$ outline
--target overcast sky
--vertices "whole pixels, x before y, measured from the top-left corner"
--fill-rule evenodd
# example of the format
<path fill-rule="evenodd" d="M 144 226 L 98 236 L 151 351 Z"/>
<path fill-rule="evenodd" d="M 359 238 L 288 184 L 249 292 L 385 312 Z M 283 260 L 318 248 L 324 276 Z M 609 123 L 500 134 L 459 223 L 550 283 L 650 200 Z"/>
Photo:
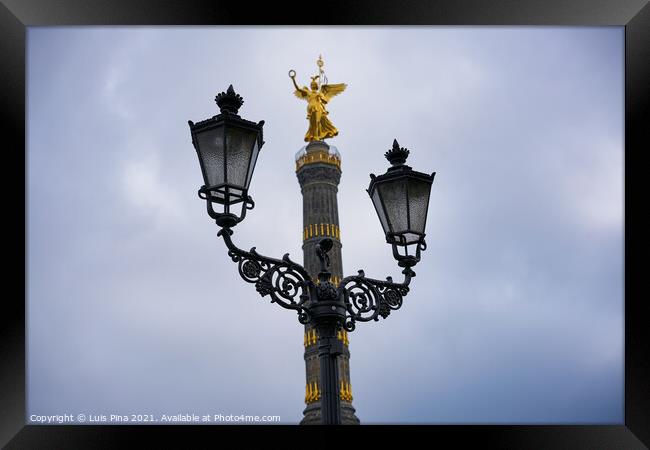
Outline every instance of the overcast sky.
<path fill-rule="evenodd" d="M 328 141 L 341 151 L 343 172 L 338 197 L 345 274 L 362 269 L 371 277 L 400 276 L 367 193 L 370 173 L 383 174 L 388 164 L 383 155 L 395 138 L 412 152 L 408 163 L 418 171 L 435 172 L 427 225 L 427 246 L 403 307 L 384 321 L 360 324 L 350 338 L 353 402 L 362 423 L 623 423 L 624 326 L 623 255 L 623 27 L 331 27 L 327 28 L 235 27 L 102 27 L 28 28 L 28 245 L 28 414 L 239 414 L 280 415 L 285 423 L 298 423 L 304 407 L 303 329 L 294 313 L 270 303 L 240 278 L 196 191 L 203 181 L 187 123 L 217 114 L 214 96 L 232 84 L 245 101 L 240 114 L 251 121 L 265 120 L 265 141 L 249 191 L 257 205 L 235 229 L 234 242 L 265 254 L 302 260 L 302 205 L 293 156 L 304 144 L 306 104 L 294 97 L 287 71 L 294 68 L 302 85 L 317 71 L 316 60 L 322 53 L 330 83 L 347 82 L 347 90 L 329 103 L 330 118 L 341 134 Z"/>

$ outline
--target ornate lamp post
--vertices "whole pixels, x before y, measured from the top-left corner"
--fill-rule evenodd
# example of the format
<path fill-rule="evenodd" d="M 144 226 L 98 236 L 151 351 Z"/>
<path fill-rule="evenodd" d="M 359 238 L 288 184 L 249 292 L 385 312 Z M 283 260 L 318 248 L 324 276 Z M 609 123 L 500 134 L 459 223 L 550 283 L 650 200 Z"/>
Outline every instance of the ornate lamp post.
<path fill-rule="evenodd" d="M 245 218 L 246 211 L 255 207 L 248 191 L 259 152 L 264 143 L 262 135 L 263 121 L 256 123 L 241 118 L 237 113 L 244 101 L 231 87 L 217 96 L 216 101 L 220 109 L 220 114 L 198 123 L 189 122 L 193 144 L 196 149 L 205 184 L 198 191 L 199 197 L 205 200 L 209 215 L 221 229 L 218 233 L 224 240 L 230 257 L 238 266 L 239 273 L 246 282 L 254 284 L 261 297 L 269 296 L 272 303 L 297 312 L 300 324 L 309 324 L 317 330 L 322 402 L 322 424 L 341 424 L 341 407 L 338 392 L 339 379 L 337 358 L 343 351 L 343 344 L 337 337 L 337 333 L 344 329 L 350 332 L 354 330 L 357 322 L 378 321 L 401 307 L 415 273 L 412 269 L 420 260 L 420 252 L 426 249 L 425 228 L 430 191 L 435 173 L 429 175 L 415 171 L 405 164 L 409 151 L 399 147 L 397 140 L 385 155 L 392 165 L 385 174 L 378 176 L 372 175 L 368 192 L 376 209 L 388 243 L 392 245 L 394 256 L 402 270 L 404 281 L 396 284 L 391 277 L 381 280 L 366 277 L 362 269 L 355 275 L 343 278 L 337 286 L 332 283 L 328 253 L 333 247 L 332 239 L 325 237 L 314 248 L 320 261 L 320 271 L 314 280 L 304 267 L 291 260 L 286 253 L 280 260 L 256 253 L 255 246 L 248 251 L 239 248 L 232 242 L 233 228 Z"/>

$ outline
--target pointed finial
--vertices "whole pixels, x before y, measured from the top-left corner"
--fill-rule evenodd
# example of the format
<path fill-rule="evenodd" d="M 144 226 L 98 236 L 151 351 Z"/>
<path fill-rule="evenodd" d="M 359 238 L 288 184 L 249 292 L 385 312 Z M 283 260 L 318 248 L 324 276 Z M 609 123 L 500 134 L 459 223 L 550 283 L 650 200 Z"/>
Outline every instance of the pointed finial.
<path fill-rule="evenodd" d="M 215 97 L 215 100 L 220 109 L 221 113 L 225 113 L 237 115 L 239 109 L 244 102 L 243 98 L 238 94 L 235 91 L 231 83 L 226 92 L 222 92 Z"/>
<path fill-rule="evenodd" d="M 393 144 L 392 148 L 384 154 L 386 158 L 393 166 L 404 165 L 409 154 L 409 150 L 405 148 L 401 148 L 395 138 Z"/>
<path fill-rule="evenodd" d="M 322 60 L 322 55 L 319 55 L 319 59 L 317 61 L 317 65 L 319 69 L 319 76 L 318 74 L 320 84 L 328 84 L 327 78 L 323 69 L 324 63 L 323 58 Z"/>

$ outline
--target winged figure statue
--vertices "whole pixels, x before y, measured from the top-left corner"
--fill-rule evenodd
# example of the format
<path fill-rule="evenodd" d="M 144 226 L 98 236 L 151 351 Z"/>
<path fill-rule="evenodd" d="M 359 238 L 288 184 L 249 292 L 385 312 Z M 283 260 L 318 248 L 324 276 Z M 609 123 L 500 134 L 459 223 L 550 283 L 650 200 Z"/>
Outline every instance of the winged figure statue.
<path fill-rule="evenodd" d="M 335 96 L 343 92 L 347 85 L 343 83 L 337 84 L 319 84 L 318 80 L 322 77 L 322 74 L 311 77 L 310 89 L 305 86 L 301 87 L 295 81 L 296 72 L 290 69 L 289 74 L 296 89 L 294 93 L 297 98 L 307 101 L 307 119 L 309 122 L 309 127 L 305 135 L 304 140 L 308 142 L 330 138 L 338 135 L 338 130 L 327 117 L 329 113 L 324 106 Z"/>

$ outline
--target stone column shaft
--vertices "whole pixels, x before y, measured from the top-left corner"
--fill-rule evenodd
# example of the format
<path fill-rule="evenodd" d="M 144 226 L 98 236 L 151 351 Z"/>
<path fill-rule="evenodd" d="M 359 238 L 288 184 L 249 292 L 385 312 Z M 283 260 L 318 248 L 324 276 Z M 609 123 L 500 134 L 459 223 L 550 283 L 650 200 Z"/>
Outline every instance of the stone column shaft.
<path fill-rule="evenodd" d="M 315 281 L 320 268 L 320 263 L 315 251 L 316 244 L 324 237 L 332 238 L 334 245 L 329 253 L 332 281 L 336 286 L 343 277 L 341 250 L 341 231 L 339 225 L 337 195 L 341 172 L 339 155 L 330 153 L 330 146 L 322 141 L 315 141 L 307 145 L 306 152 L 296 161 L 297 167 L 296 171 L 303 198 L 303 228 L 302 232 L 303 242 L 304 266 Z M 307 324 L 304 337 L 305 351 L 304 355 L 306 366 L 306 389 L 304 417 L 300 424 L 321 424 L 320 398 L 322 390 L 318 354 L 316 330 Z M 349 342 L 347 332 L 341 331 L 337 336 L 344 344 L 344 353 L 338 357 L 339 376 L 338 387 L 341 404 L 341 419 L 343 424 L 358 424 L 359 420 L 355 415 L 355 410 L 352 404 L 352 392 L 349 367 Z"/>

